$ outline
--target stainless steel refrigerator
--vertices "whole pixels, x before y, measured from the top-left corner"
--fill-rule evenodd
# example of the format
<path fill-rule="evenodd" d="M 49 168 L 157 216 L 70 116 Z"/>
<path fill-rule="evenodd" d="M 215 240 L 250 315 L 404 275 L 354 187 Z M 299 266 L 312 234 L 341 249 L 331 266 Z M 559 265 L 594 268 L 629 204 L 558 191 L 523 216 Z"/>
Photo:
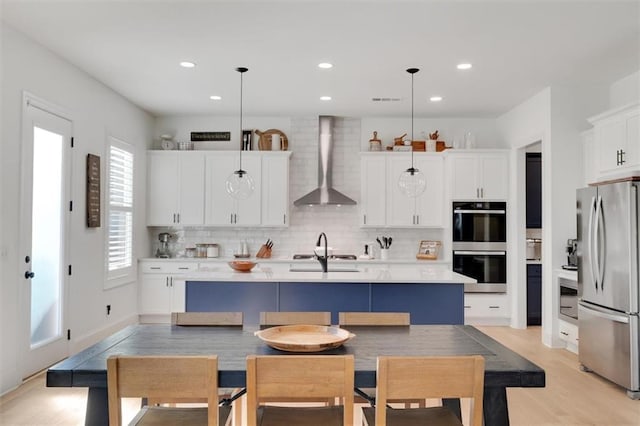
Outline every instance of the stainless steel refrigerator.
<path fill-rule="evenodd" d="M 594 372 L 626 388 L 630 398 L 640 399 L 640 331 L 638 327 L 639 282 L 638 275 L 638 212 L 640 208 L 639 193 L 640 181 L 625 181 L 580 189 L 577 192 L 578 234 L 578 291 L 579 359 L 583 369 Z"/>
<path fill-rule="evenodd" d="M 638 228 L 639 195 L 640 181 L 625 181 L 580 189 L 577 192 L 578 264 L 578 283 L 579 361 L 584 370 L 594 372 L 626 388 L 630 398 L 640 399 L 640 355 L 639 342 L 640 338 L 639 321 Z"/>

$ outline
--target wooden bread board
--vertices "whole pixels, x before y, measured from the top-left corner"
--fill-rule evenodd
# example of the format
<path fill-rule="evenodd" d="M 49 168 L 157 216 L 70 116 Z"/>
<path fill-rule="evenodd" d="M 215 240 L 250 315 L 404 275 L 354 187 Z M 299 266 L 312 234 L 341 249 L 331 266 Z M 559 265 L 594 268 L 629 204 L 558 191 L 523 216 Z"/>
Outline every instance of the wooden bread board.
<path fill-rule="evenodd" d="M 272 327 L 253 333 L 259 338 L 272 348 L 290 352 L 318 352 L 335 348 L 340 346 L 355 336 L 354 334 L 344 329 L 337 327 L 313 325 L 290 325 L 286 326 Z"/>
<path fill-rule="evenodd" d="M 281 139 L 280 151 L 287 151 L 288 147 L 288 139 L 285 133 L 277 129 L 269 129 L 265 131 L 255 130 L 255 133 L 259 136 L 259 140 L 258 144 L 259 150 L 266 151 L 272 150 L 272 134 L 279 134 Z"/>

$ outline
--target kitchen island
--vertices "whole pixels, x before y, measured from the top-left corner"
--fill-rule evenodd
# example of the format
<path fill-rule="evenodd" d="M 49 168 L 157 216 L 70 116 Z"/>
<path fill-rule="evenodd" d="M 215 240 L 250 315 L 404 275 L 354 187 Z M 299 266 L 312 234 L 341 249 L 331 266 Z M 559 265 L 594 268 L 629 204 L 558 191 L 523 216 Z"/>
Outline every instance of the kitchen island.
<path fill-rule="evenodd" d="M 243 311 L 245 323 L 257 325 L 260 311 L 329 311 L 332 315 L 332 323 L 337 323 L 338 312 L 345 311 L 372 312 L 410 312 L 412 324 L 464 324 L 464 284 L 476 282 L 472 278 L 453 272 L 445 266 L 433 265 L 418 266 L 400 265 L 389 266 L 375 265 L 354 267 L 349 264 L 337 262 L 329 264 L 329 273 L 320 272 L 318 264 L 270 264 L 258 265 L 249 273 L 235 272 L 226 265 L 217 265 L 200 269 L 185 276 L 186 286 L 185 311 Z"/>

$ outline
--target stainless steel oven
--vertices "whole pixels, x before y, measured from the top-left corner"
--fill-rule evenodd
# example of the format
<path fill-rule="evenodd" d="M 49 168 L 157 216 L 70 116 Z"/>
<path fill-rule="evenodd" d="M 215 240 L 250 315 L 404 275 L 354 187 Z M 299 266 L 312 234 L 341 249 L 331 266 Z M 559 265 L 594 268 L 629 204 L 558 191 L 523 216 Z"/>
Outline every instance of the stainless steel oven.
<path fill-rule="evenodd" d="M 477 280 L 477 284 L 465 284 L 465 292 L 496 293 L 506 293 L 507 281 L 507 225 L 506 202 L 453 202 L 452 234 L 453 266 L 454 271 L 471 277 Z"/>
<path fill-rule="evenodd" d="M 559 318 L 563 320 L 578 325 L 578 289 L 577 282 L 572 280 L 561 277 L 558 278 L 559 290 Z"/>

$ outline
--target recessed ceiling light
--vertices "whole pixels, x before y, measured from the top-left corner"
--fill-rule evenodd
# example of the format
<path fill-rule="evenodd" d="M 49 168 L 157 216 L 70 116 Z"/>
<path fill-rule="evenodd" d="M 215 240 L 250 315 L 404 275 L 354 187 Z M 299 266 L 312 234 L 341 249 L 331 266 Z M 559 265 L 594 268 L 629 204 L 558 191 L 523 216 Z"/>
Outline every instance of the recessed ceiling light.
<path fill-rule="evenodd" d="M 320 100 L 325 101 L 329 101 L 333 99 L 329 96 L 322 96 L 321 95 Z"/>
<path fill-rule="evenodd" d="M 210 99 L 213 100 L 221 100 L 222 98 L 222 97 L 217 95 L 214 95 L 210 96 Z"/>
<path fill-rule="evenodd" d="M 472 68 L 472 64 L 470 63 L 461 63 L 457 65 L 457 69 L 463 70 L 467 70 Z"/>
<path fill-rule="evenodd" d="M 180 66 L 184 67 L 185 68 L 192 68 L 196 66 L 196 64 L 192 62 L 188 61 L 182 61 L 181 63 L 180 61 Z"/>
<path fill-rule="evenodd" d="M 432 96 L 431 98 L 430 96 L 430 101 L 433 102 L 438 102 L 442 101 L 443 98 L 440 96 Z"/>
<path fill-rule="evenodd" d="M 324 62 L 318 64 L 318 67 L 324 69 L 329 69 L 333 67 L 334 66 L 330 63 Z"/>

